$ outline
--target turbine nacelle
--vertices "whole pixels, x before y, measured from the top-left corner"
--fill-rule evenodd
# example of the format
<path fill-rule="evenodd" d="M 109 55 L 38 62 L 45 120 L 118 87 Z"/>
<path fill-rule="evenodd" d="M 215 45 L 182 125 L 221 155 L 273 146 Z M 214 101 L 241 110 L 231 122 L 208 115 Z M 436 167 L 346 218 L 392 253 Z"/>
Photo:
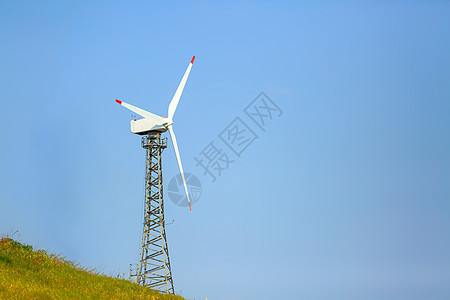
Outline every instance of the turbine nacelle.
<path fill-rule="evenodd" d="M 144 118 L 140 119 L 130 121 L 131 132 L 135 134 L 144 135 L 148 134 L 150 131 L 154 131 L 165 132 L 168 130 L 168 125 L 164 124 L 159 124 L 155 123 L 148 119 Z"/>
<path fill-rule="evenodd" d="M 169 120 L 169 119 L 165 117 L 160 117 L 163 118 L 163 123 L 157 122 L 153 120 L 146 118 L 139 119 L 130 121 L 131 132 L 135 134 L 144 135 L 152 131 L 166 132 L 171 125 L 173 124 L 173 120 Z"/>

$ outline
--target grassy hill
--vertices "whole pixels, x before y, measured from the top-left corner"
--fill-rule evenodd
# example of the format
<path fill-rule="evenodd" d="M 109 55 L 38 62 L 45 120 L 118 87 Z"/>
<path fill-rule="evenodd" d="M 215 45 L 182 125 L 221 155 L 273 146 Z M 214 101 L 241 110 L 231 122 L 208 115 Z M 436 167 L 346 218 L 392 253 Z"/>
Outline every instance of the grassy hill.
<path fill-rule="evenodd" d="M 83 299 L 164 299 L 183 300 L 181 296 L 165 295 L 153 290 L 139 286 L 124 279 L 113 278 L 98 274 L 94 271 L 82 268 L 59 256 L 48 253 L 42 250 L 36 251 L 30 246 L 22 244 L 4 236 L 0 241 L 0 299 L 58 299 L 62 298 Z"/>

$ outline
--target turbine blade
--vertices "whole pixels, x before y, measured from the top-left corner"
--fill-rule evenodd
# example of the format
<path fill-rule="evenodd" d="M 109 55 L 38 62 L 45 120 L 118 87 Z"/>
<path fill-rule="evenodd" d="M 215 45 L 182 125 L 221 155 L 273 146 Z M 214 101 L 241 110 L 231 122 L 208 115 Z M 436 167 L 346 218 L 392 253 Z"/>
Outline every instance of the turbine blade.
<path fill-rule="evenodd" d="M 116 99 L 116 102 L 121 105 L 136 113 L 145 118 L 151 119 L 152 120 L 158 123 L 162 123 L 165 122 L 164 118 L 160 116 L 154 114 L 139 108 L 132 105 Z"/>
<path fill-rule="evenodd" d="M 175 135 L 171 124 L 168 128 L 171 138 L 174 148 L 178 164 L 182 178 L 185 190 L 187 197 L 190 210 L 192 211 L 190 200 L 189 196 L 186 182 L 182 166 L 179 152 Z"/>
<path fill-rule="evenodd" d="M 178 104 L 185 85 L 191 69 L 195 58 L 195 56 L 194 56 L 191 61 L 179 85 L 174 96 L 173 97 L 170 103 L 168 110 L 168 116 L 169 120 L 172 120 L 176 109 Z"/>

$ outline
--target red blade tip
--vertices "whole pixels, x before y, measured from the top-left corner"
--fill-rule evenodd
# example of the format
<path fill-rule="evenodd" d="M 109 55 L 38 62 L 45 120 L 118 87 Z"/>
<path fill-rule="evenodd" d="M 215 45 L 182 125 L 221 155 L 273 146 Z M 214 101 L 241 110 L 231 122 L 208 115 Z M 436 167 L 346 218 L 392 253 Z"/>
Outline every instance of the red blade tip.
<path fill-rule="evenodd" d="M 119 104 L 122 104 L 122 101 L 121 101 L 117 99 L 116 98 L 116 102 Z"/>
<path fill-rule="evenodd" d="M 195 56 L 194 55 L 191 61 L 191 63 L 192 65 L 195 59 Z"/>
<path fill-rule="evenodd" d="M 189 204 L 190 211 L 192 211 L 191 205 L 190 202 L 188 202 Z"/>

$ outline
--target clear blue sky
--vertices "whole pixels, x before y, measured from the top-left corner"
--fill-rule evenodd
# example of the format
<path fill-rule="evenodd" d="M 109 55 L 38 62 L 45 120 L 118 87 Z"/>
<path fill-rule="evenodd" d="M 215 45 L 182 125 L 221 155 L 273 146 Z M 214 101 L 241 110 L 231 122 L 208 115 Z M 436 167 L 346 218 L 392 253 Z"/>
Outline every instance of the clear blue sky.
<path fill-rule="evenodd" d="M 128 265 L 138 260 L 142 228 L 144 157 L 139 138 L 129 130 L 130 113 L 113 101 L 118 98 L 163 116 L 192 55 L 197 56 L 173 123 L 185 168 L 202 181 L 203 193 L 191 212 L 166 200 L 166 220 L 175 222 L 167 227 L 175 291 L 188 298 L 229 300 L 246 299 L 446 299 L 450 298 L 450 221 L 450 3 L 446 1 L 384 1 L 252 2 L 212 3 L 204 1 L 153 5 L 146 1 L 83 1 L 2 1 L 0 8 L 0 135 L 0 233 L 20 231 L 19 240 L 66 256 L 70 259 L 109 274 L 128 272 Z M 201 172 L 194 159 L 212 141 L 236 161 L 213 183 Z M 259 136 L 238 158 L 222 143 L 218 135 L 238 116 Z M 263 90 L 284 113 L 267 124 L 265 133 L 248 118 L 243 109 Z M 164 176 L 166 184 L 178 171 L 172 147 L 164 152 Z"/>

